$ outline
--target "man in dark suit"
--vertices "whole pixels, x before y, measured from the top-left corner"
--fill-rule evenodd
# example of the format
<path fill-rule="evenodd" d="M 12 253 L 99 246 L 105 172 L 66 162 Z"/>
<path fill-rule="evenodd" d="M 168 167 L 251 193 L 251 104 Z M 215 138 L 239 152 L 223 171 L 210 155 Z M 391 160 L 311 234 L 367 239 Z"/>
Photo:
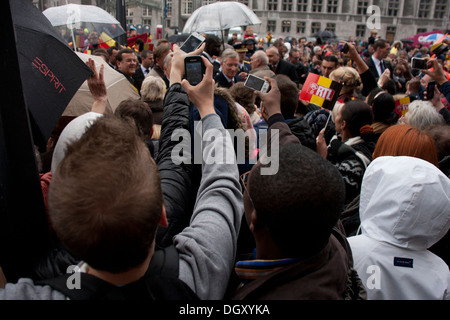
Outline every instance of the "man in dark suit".
<path fill-rule="evenodd" d="M 392 79 L 393 73 L 393 68 L 391 64 L 387 60 L 383 60 L 389 55 L 390 49 L 390 44 L 386 41 L 381 39 L 376 41 L 373 46 L 374 52 L 369 60 L 367 58 L 366 64 L 368 65 L 369 69 L 372 73 L 376 79 L 378 82 L 378 80 L 386 69 L 389 69 L 391 74 L 390 75 Z"/>
<path fill-rule="evenodd" d="M 269 60 L 270 67 L 275 74 L 283 74 L 289 77 L 292 81 L 298 85 L 299 81 L 297 73 L 296 68 L 293 64 L 280 58 L 279 52 L 277 48 L 272 46 L 266 50 L 266 54 Z"/>
<path fill-rule="evenodd" d="M 154 62 L 153 56 L 153 52 L 148 50 L 143 50 L 141 53 L 141 59 L 142 63 L 140 65 L 136 70 L 135 74 L 133 76 L 135 83 L 136 88 L 140 91 L 143 82 L 145 78 L 150 72 L 153 66 Z"/>
<path fill-rule="evenodd" d="M 234 49 L 230 48 L 225 50 L 224 50 L 221 56 L 221 72 L 214 77 L 216 84 L 220 87 L 226 88 L 230 88 L 235 83 L 243 81 L 237 74 L 239 70 L 239 55 Z"/>

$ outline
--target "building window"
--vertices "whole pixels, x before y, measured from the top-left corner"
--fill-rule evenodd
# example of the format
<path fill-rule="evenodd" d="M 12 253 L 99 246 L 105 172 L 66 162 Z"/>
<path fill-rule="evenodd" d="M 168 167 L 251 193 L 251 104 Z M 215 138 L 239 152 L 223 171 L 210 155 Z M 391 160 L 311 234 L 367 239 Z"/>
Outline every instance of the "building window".
<path fill-rule="evenodd" d="M 167 12 L 167 16 L 170 17 L 172 16 L 172 0 L 167 0 L 166 5 Z"/>
<path fill-rule="evenodd" d="M 133 24 L 133 19 L 126 19 L 126 23 L 129 24 Z"/>
<path fill-rule="evenodd" d="M 181 7 L 181 14 L 192 14 L 193 10 L 193 5 L 192 0 L 182 0 Z"/>
<path fill-rule="evenodd" d="M 432 0 L 420 0 L 419 6 L 418 17 L 421 18 L 427 18 L 431 9 L 431 6 Z"/>
<path fill-rule="evenodd" d="M 203 7 L 205 5 L 207 5 L 217 2 L 214 0 L 203 0 L 202 3 Z"/>
<path fill-rule="evenodd" d="M 268 10 L 274 10 L 274 11 L 278 10 L 277 8 L 278 4 L 278 0 L 268 0 Z"/>
<path fill-rule="evenodd" d="M 142 16 L 152 16 L 152 10 L 150 6 L 146 6 L 142 7 Z"/>
<path fill-rule="evenodd" d="M 133 11 L 130 10 L 132 9 L 127 8 L 126 11 L 126 16 L 128 17 L 132 17 L 133 15 Z"/>
<path fill-rule="evenodd" d="M 298 21 L 297 24 L 297 33 L 302 34 L 304 34 L 306 29 L 306 23 L 303 21 Z"/>
<path fill-rule="evenodd" d="M 312 12 L 322 12 L 323 2 L 323 0 L 312 0 Z"/>
<path fill-rule="evenodd" d="M 387 26 L 387 31 L 385 32 L 395 35 L 396 31 L 396 27 L 394 26 Z"/>
<path fill-rule="evenodd" d="M 336 28 L 336 24 L 334 23 L 327 23 L 326 25 L 326 29 L 324 30 L 329 31 L 335 33 Z"/>
<path fill-rule="evenodd" d="M 276 30 L 276 21 L 274 20 L 269 20 L 267 24 L 267 32 L 275 32 Z"/>
<path fill-rule="evenodd" d="M 357 25 L 356 28 L 356 37 L 364 38 L 365 36 L 366 29 L 366 25 Z"/>
<path fill-rule="evenodd" d="M 390 0 L 388 4 L 388 16 L 397 16 L 399 11 L 400 5 L 400 0 Z"/>
<path fill-rule="evenodd" d="M 447 0 L 436 0 L 436 2 L 434 16 L 435 19 L 444 19 L 446 12 L 446 4 Z"/>
<path fill-rule="evenodd" d="M 289 33 L 291 29 L 291 21 L 289 20 L 283 20 L 282 23 L 282 32 Z"/>
<path fill-rule="evenodd" d="M 360 15 L 366 15 L 368 6 L 369 6 L 369 1 L 365 0 L 363 1 L 358 1 L 357 6 L 357 14 Z"/>
<path fill-rule="evenodd" d="M 321 27 L 321 23 L 319 22 L 312 22 L 311 27 L 311 33 L 314 34 L 320 31 Z"/>
<path fill-rule="evenodd" d="M 293 0 L 282 0 L 282 10 L 285 11 L 292 11 L 292 6 Z"/>
<path fill-rule="evenodd" d="M 298 0 L 297 5 L 297 11 L 300 12 L 307 12 L 308 2 L 308 0 Z"/>
<path fill-rule="evenodd" d="M 338 5 L 338 0 L 328 0 L 328 4 L 327 11 L 329 13 L 337 13 Z"/>
<path fill-rule="evenodd" d="M 417 34 L 424 33 L 428 32 L 427 31 L 427 29 L 425 28 L 418 28 L 417 30 Z"/>
<path fill-rule="evenodd" d="M 143 19 L 143 22 L 141 22 L 145 25 L 151 25 L 151 19 Z"/>

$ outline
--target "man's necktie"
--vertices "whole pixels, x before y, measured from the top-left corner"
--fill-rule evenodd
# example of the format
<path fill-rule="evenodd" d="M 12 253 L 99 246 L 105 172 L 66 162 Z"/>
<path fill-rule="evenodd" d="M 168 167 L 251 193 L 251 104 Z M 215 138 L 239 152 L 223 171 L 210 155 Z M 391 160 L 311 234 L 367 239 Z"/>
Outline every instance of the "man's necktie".
<path fill-rule="evenodd" d="M 230 86 L 233 86 L 234 84 L 234 79 L 231 79 L 230 84 Z"/>
<path fill-rule="evenodd" d="M 383 61 L 380 61 L 380 68 L 382 74 L 385 70 L 384 64 Z"/>

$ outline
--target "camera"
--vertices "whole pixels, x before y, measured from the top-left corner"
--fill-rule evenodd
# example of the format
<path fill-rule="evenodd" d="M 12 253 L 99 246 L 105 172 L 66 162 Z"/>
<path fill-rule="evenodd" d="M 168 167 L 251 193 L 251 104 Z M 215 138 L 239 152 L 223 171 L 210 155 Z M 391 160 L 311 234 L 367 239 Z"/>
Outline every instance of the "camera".
<path fill-rule="evenodd" d="M 268 90 L 269 86 L 269 82 L 263 79 L 258 77 L 251 74 L 249 74 L 244 84 L 244 86 L 254 90 L 259 91 L 263 93 L 266 93 Z"/>
<path fill-rule="evenodd" d="M 413 57 L 411 61 L 412 69 L 419 70 L 428 69 L 427 64 L 427 60 L 421 58 L 417 58 Z"/>
<path fill-rule="evenodd" d="M 185 76 L 189 83 L 194 86 L 198 84 L 203 80 L 203 76 L 205 72 L 205 66 L 204 64 L 201 56 L 189 56 L 184 59 L 185 69 Z"/>
<path fill-rule="evenodd" d="M 205 40 L 203 36 L 196 32 L 195 32 L 191 34 L 181 46 L 180 49 L 181 50 L 186 53 L 189 53 L 197 49 L 202 45 Z"/>

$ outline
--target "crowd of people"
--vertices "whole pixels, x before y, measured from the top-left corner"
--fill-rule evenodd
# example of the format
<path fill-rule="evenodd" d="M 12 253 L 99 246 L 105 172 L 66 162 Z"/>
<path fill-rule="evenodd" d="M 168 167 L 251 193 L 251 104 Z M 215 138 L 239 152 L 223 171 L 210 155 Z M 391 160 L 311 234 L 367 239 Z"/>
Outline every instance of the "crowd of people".
<path fill-rule="evenodd" d="M 351 39 L 340 43 L 307 42 L 304 37 L 286 42 L 278 38 L 268 47 L 256 39 L 249 27 L 242 42 L 235 39 L 225 44 L 216 36 L 206 35 L 204 45 L 187 54 L 165 39 L 159 39 L 153 51 L 114 47 L 93 50 L 91 54 L 102 56 L 109 65 L 97 68 L 92 58 L 86 63 L 94 73 L 87 81 L 94 100 L 91 112 L 58 122 L 47 151 L 39 155 L 42 185 L 54 247 L 48 249 L 34 277 L 21 279 L 0 289 L 0 299 L 54 299 L 279 300 L 307 299 L 328 300 L 401 299 L 448 300 L 450 285 L 450 82 L 447 75 L 447 61 L 423 48 L 408 48 L 400 42 L 390 43 L 372 34 L 366 42 L 358 44 Z M 298 98 L 310 72 L 342 83 L 337 102 L 329 110 Z M 112 115 L 105 114 L 106 90 L 103 72 L 110 67 L 122 73 L 142 98 L 123 100 Z M 191 55 L 201 56 L 206 70 L 200 83 L 194 87 L 185 78 L 184 58 Z M 269 81 L 270 89 L 265 93 L 252 90 L 243 84 L 250 74 Z M 229 129 L 246 131 L 244 162 L 239 162 L 239 143 L 230 138 Z M 77 265 L 82 289 L 67 287 L 69 265 Z M 418 71 L 410 66 L 412 57 L 426 58 L 429 67 Z M 396 100 L 410 98 L 409 110 L 400 116 L 396 111 Z M 278 169 L 268 174 L 267 158 L 276 160 Z M 178 139 L 177 132 L 190 132 L 190 140 Z M 436 84 L 432 92 L 427 92 L 429 82 Z M 201 163 L 190 156 L 200 152 Z"/>

